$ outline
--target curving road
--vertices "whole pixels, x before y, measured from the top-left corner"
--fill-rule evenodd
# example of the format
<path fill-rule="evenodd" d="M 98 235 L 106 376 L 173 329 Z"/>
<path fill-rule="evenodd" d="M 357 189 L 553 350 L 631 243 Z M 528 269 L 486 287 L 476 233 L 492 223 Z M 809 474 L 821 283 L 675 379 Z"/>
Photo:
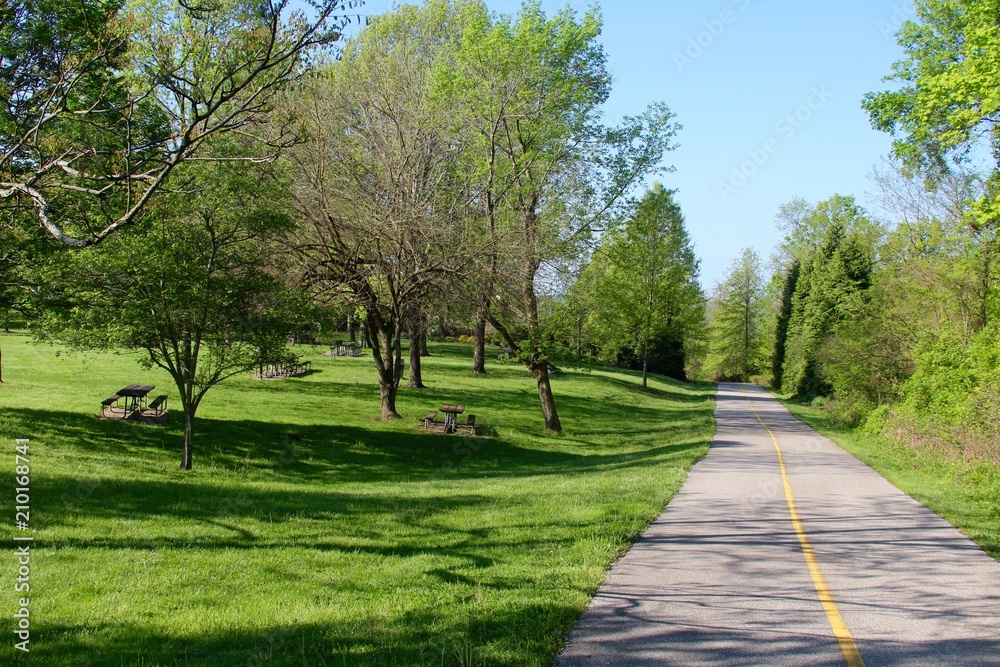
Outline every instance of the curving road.
<path fill-rule="evenodd" d="M 709 454 L 693 468 L 683 488 L 630 551 L 616 563 L 576 627 L 556 664 L 562 667 L 589 665 L 793 665 L 944 666 L 1000 665 L 1000 565 L 949 524 L 888 483 L 884 478 L 796 419 L 776 399 L 754 385 L 720 384 L 716 412 L 718 429 Z"/>

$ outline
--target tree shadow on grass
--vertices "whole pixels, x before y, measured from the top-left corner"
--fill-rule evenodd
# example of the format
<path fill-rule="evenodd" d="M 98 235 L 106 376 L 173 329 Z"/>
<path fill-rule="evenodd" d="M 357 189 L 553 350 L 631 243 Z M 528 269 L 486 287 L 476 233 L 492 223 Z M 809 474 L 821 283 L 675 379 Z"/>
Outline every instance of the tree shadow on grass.
<path fill-rule="evenodd" d="M 422 482 L 437 479 L 469 479 L 556 474 L 562 475 L 645 465 L 708 443 L 708 438 L 677 438 L 677 430 L 665 431 L 665 444 L 624 452 L 605 447 L 542 449 L 522 446 L 494 437 L 441 436 L 413 428 L 397 431 L 382 431 L 346 425 L 286 424 L 246 420 L 199 419 L 194 451 L 195 473 L 206 468 L 237 485 L 246 481 L 323 482 Z M 107 457 L 109 473 L 124 465 L 140 464 L 148 470 L 150 461 L 168 466 L 164 471 L 181 484 L 193 475 L 173 470 L 171 456 L 179 457 L 181 434 L 179 424 L 165 428 L 100 420 L 77 413 L 16 409 L 8 411 L 8 418 L 29 426 L 40 439 L 68 446 L 93 458 Z M 642 424 L 663 415 L 655 410 L 634 409 L 633 421 Z"/>
<path fill-rule="evenodd" d="M 243 667 L 284 667 L 357 665 L 386 667 L 432 665 L 507 665 L 541 664 L 560 648 L 561 639 L 571 628 L 581 610 L 567 602 L 534 600 L 525 604 L 485 605 L 461 602 L 459 608 L 424 609 L 406 612 L 375 609 L 348 621 L 333 613 L 326 622 L 295 622 L 278 614 L 262 623 L 240 628 L 219 628 L 217 624 L 191 627 L 177 626 L 174 633 L 166 634 L 160 625 L 144 625 L 142 618 L 120 623 L 98 620 L 74 625 L 39 622 L 32 629 L 32 653 L 22 655 L 7 643 L 0 651 L 0 661 L 7 665 L 72 665 L 82 667 L 128 666 Z"/>
<path fill-rule="evenodd" d="M 705 416 L 710 416 L 714 407 L 704 394 L 679 392 L 662 392 L 658 397 L 667 400 L 643 406 L 619 402 L 613 399 L 599 400 L 589 396 L 557 395 L 557 406 L 563 418 L 563 426 L 575 435 L 585 437 L 588 433 L 605 434 L 616 428 L 621 435 L 631 434 L 630 429 L 641 423 L 643 432 L 658 430 L 668 426 L 674 416 L 692 417 L 699 412 L 699 404 Z M 523 427 L 540 429 L 544 426 L 536 389 L 530 386 L 506 388 L 491 386 L 479 388 L 464 387 L 459 391 L 445 387 L 429 386 L 421 390 L 401 388 L 397 400 L 397 408 L 403 416 L 403 423 L 418 424 L 427 412 L 437 410 L 443 403 L 462 403 L 466 408 L 466 414 L 476 414 L 478 421 L 491 427 Z M 361 386 L 355 383 L 302 383 L 296 387 L 294 399 L 301 402 L 328 402 L 332 405 L 344 404 L 348 399 L 371 405 L 371 413 L 359 416 L 373 419 L 377 416 L 378 397 L 377 388 Z M 266 385 L 262 388 L 279 400 L 288 396 L 287 389 Z M 610 383 L 619 384 L 632 393 L 649 395 L 638 387 L 624 381 L 608 379 Z"/>
<path fill-rule="evenodd" d="M 144 625 L 142 619 L 118 623 L 103 620 L 77 624 L 43 623 L 33 626 L 31 654 L 16 651 L 8 641 L 0 649 L 0 661 L 6 665 L 73 665 L 77 667 L 174 667 L 301 667 L 305 665 L 317 667 L 361 666 L 400 667 L 487 665 L 505 667 L 546 663 L 560 650 L 562 641 L 581 611 L 565 601 L 535 601 L 508 606 L 462 602 L 460 608 L 402 612 L 374 609 L 357 619 L 343 620 L 332 615 L 329 620 L 296 623 L 277 612 L 262 623 L 242 628 L 214 627 L 178 627 L 174 633 L 165 633 L 161 627 Z M 634 643 L 648 655 L 675 655 L 698 649 L 702 664 L 759 664 L 761 651 L 734 634 L 729 627 L 663 625 Z M 891 639 L 869 639 L 859 643 L 865 658 L 873 664 L 991 664 L 1000 646 L 994 638 L 944 638 L 905 643 Z M 817 644 L 814 636 L 804 635 L 794 641 L 787 652 L 807 662 L 828 648 Z M 629 608 L 609 620 L 603 630 L 613 635 L 638 612 Z"/>

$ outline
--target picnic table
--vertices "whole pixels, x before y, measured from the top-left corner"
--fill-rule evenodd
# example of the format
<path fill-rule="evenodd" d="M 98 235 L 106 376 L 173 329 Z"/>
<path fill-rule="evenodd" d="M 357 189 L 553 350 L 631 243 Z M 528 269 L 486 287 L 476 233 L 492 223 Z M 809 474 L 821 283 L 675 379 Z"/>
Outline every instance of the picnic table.
<path fill-rule="evenodd" d="M 359 356 L 358 347 L 358 343 L 349 341 L 334 340 L 329 352 L 329 356 L 345 356 L 354 357 Z"/>
<path fill-rule="evenodd" d="M 116 392 L 118 396 L 125 399 L 124 409 L 126 418 L 131 415 L 145 408 L 146 404 L 146 398 L 149 393 L 156 386 L 146 385 L 130 385 Z"/>
<path fill-rule="evenodd" d="M 262 363 L 258 365 L 258 370 L 255 374 L 256 379 L 281 379 L 305 374 L 311 369 L 311 361 L 301 361 L 303 355 L 287 355 L 274 361 Z"/>
<path fill-rule="evenodd" d="M 101 418 L 160 424 L 168 423 L 169 415 L 166 408 L 168 396 L 164 394 L 156 397 L 152 402 L 147 405 L 146 400 L 150 391 L 156 387 L 152 385 L 143 385 L 134 384 L 125 387 L 101 402 Z"/>
<path fill-rule="evenodd" d="M 445 432 L 450 433 L 455 432 L 455 425 L 457 421 L 457 415 L 458 415 L 465 411 L 465 406 L 456 404 L 442 404 L 439 409 L 440 411 L 445 413 Z"/>
<path fill-rule="evenodd" d="M 423 419 L 423 428 L 427 431 L 432 431 L 447 434 L 452 434 L 461 431 L 476 435 L 481 424 L 477 424 L 475 415 L 469 414 L 467 421 L 461 422 L 457 420 L 457 416 L 465 411 L 465 406 L 457 404 L 444 404 L 440 406 L 439 411 L 445 413 L 445 421 L 437 420 L 437 411 L 431 411 Z"/>

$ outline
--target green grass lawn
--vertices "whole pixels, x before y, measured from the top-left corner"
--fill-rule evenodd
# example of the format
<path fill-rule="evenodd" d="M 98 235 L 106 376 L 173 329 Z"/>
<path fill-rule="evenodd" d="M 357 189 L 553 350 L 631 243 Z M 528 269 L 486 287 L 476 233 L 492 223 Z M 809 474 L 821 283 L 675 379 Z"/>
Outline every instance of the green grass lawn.
<path fill-rule="evenodd" d="M 558 650 L 612 562 L 666 505 L 693 462 L 705 454 L 713 432 L 714 385 L 685 385 L 654 376 L 649 393 L 639 390 L 637 374 L 606 370 L 564 372 L 552 379 L 565 434 L 545 434 L 534 380 L 521 367 L 492 364 L 486 377 L 471 376 L 471 346 L 434 344 L 423 371 L 427 390 L 401 389 L 398 407 L 404 420 L 381 423 L 372 359 L 322 357 L 318 348 L 301 348 L 316 370 L 308 376 L 275 382 L 238 377 L 209 392 L 198 414 L 193 471 L 179 472 L 181 420 L 162 427 L 97 420 L 99 401 L 127 383 L 155 384 L 177 408 L 176 392 L 164 372 L 143 370 L 131 354 L 80 354 L 15 335 L 2 335 L 5 385 L 0 385 L 0 478 L 8 505 L 0 536 L 12 545 L 14 438 L 31 438 L 31 522 L 35 538 L 31 576 L 31 659 L 14 650 L 11 632 L 0 646 L 0 664 L 83 665 L 545 665 Z M 418 418 L 443 402 L 463 402 L 488 428 L 486 437 L 437 436 L 417 430 Z M 12 627 L 16 563 L 9 547 L 1 565 L 5 627 Z"/>
<path fill-rule="evenodd" d="M 1000 466 L 989 463 L 961 461 L 948 453 L 929 449 L 917 449 L 884 436 L 869 434 L 835 425 L 824 410 L 781 399 L 796 417 L 829 438 L 877 471 L 898 488 L 950 522 L 995 558 L 1000 559 Z"/>

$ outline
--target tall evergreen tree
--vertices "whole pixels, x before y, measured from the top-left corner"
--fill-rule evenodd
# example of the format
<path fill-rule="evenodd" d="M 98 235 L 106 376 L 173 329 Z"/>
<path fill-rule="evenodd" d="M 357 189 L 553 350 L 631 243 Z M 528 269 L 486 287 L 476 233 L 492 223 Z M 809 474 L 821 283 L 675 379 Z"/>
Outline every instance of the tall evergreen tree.
<path fill-rule="evenodd" d="M 772 386 L 781 387 L 783 375 L 788 330 L 792 314 L 793 297 L 799 277 L 801 265 L 798 260 L 794 260 L 784 279 L 780 308 L 777 319 L 774 350 L 772 356 Z"/>
<path fill-rule="evenodd" d="M 716 290 L 716 309 L 712 324 L 712 338 L 714 351 L 717 361 L 716 376 L 720 378 L 747 381 L 761 370 L 764 364 L 763 311 L 764 283 L 761 258 L 754 250 L 747 248 L 732 264 Z"/>
<path fill-rule="evenodd" d="M 596 258 L 585 271 L 593 280 L 583 279 L 594 291 L 591 322 L 601 333 L 605 356 L 618 357 L 623 351 L 636 357 L 643 372 L 642 387 L 646 387 L 651 357 L 666 351 L 653 348 L 671 347 L 683 357 L 683 343 L 703 321 L 704 301 L 698 281 L 698 262 L 690 242 L 679 205 L 673 200 L 673 192 L 658 183 L 642 198 L 633 215 L 621 230 L 607 236 Z M 683 375 L 683 359 L 679 369 Z"/>
<path fill-rule="evenodd" d="M 881 229 L 871 222 L 853 198 L 836 195 L 814 207 L 803 217 L 800 229 L 808 229 L 808 234 L 795 234 L 796 230 L 789 231 L 784 246 L 791 257 L 800 258 L 801 268 L 791 296 L 791 309 L 784 338 L 784 356 L 781 365 L 781 388 L 801 396 L 828 394 L 831 387 L 825 380 L 816 355 L 841 318 L 840 308 L 852 294 L 869 286 L 873 257 L 873 249 Z"/>

